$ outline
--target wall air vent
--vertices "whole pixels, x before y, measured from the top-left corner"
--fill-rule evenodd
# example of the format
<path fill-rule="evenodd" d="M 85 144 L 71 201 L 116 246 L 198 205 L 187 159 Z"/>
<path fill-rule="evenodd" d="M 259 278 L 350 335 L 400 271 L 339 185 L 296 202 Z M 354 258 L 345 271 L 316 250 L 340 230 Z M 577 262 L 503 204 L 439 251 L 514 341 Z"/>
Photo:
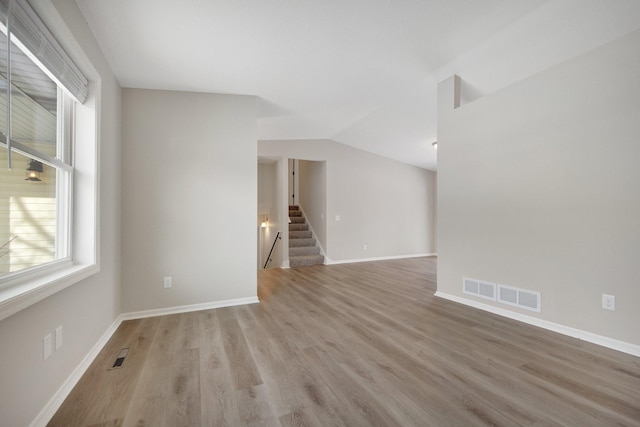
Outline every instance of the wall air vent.
<path fill-rule="evenodd" d="M 472 279 L 464 278 L 463 283 L 463 289 L 464 293 L 475 295 L 477 295 L 479 286 L 478 281 Z"/>
<path fill-rule="evenodd" d="M 541 295 L 539 292 L 521 289 L 498 284 L 498 301 L 510 305 L 537 312 L 541 312 Z"/>
<path fill-rule="evenodd" d="M 541 296 L 540 292 L 521 289 L 504 285 L 497 285 L 493 283 L 471 278 L 464 277 L 463 280 L 463 293 L 494 301 L 541 313 Z"/>
<path fill-rule="evenodd" d="M 123 364 L 129 352 L 129 348 L 124 348 L 119 351 L 119 352 L 115 360 L 110 369 L 118 369 L 123 367 Z"/>
<path fill-rule="evenodd" d="M 468 278 L 463 278 L 463 292 L 467 294 L 474 295 L 483 298 L 495 301 L 496 299 L 496 284 L 479 280 Z"/>

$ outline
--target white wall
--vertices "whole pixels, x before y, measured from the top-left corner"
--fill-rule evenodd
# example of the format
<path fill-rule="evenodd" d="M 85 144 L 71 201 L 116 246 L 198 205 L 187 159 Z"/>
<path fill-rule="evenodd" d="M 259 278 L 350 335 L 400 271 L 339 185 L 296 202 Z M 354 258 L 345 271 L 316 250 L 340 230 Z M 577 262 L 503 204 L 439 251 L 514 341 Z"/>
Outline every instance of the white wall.
<path fill-rule="evenodd" d="M 25 426 L 32 422 L 50 399 L 112 323 L 120 312 L 120 149 L 120 88 L 74 1 L 70 0 L 53 0 L 56 10 L 44 17 L 53 32 L 69 35 L 63 41 L 72 57 L 77 56 L 77 48 L 81 48 L 96 70 L 85 70 L 101 91 L 99 139 L 100 198 L 99 202 L 100 234 L 99 254 L 100 272 L 13 315 L 0 322 L 0 419 L 0 424 L 8 426 Z M 42 338 L 60 325 L 64 326 L 63 346 L 44 362 Z M 39 7 L 52 6 L 47 1 L 37 3 Z"/>
<path fill-rule="evenodd" d="M 286 141 L 258 141 L 258 149 L 260 156 L 281 156 L 303 160 L 326 161 L 327 188 L 327 207 L 326 252 L 331 261 L 340 261 L 432 253 L 436 252 L 435 241 L 432 233 L 435 211 L 430 211 L 436 194 L 430 192 L 436 173 L 399 162 L 328 140 Z M 340 215 L 340 221 L 336 221 L 335 216 Z M 368 249 L 363 249 L 365 243 Z"/>
<path fill-rule="evenodd" d="M 258 213 L 267 215 L 271 214 L 271 210 L 275 207 L 276 201 L 276 194 L 277 162 L 269 160 L 258 160 L 258 178 L 257 182 L 258 188 Z"/>
<path fill-rule="evenodd" d="M 289 266 L 288 261 L 288 244 L 289 246 L 288 231 L 289 218 L 288 215 L 288 205 L 289 193 L 288 188 L 289 162 L 286 157 L 279 157 L 277 163 L 276 198 L 277 202 L 275 211 L 276 215 L 276 220 L 272 226 L 274 230 L 280 232 L 280 239 L 275 248 L 272 257 L 272 263 L 273 267 L 287 268 Z"/>
<path fill-rule="evenodd" d="M 267 163 L 263 161 L 258 163 L 258 214 L 264 217 L 268 218 L 268 227 L 259 229 L 260 259 L 258 265 L 258 269 L 262 269 L 266 261 L 278 231 L 281 229 L 281 221 L 282 217 L 279 213 L 278 198 L 278 161 L 272 160 Z M 279 241 L 275 247 L 271 257 L 272 261 L 267 266 L 267 268 L 280 267 L 282 260 L 282 245 Z"/>
<path fill-rule="evenodd" d="M 132 89 L 124 89 L 123 94 L 123 179 L 126 184 L 123 189 L 123 311 L 130 312 L 257 296 L 256 271 L 257 154 L 256 147 L 256 97 Z M 163 289 L 163 276 L 173 277 L 173 288 Z"/>
<path fill-rule="evenodd" d="M 636 32 L 457 109 L 452 109 L 453 93 L 451 79 L 440 84 L 438 121 L 439 137 L 438 203 L 439 239 L 438 291 L 473 300 L 461 292 L 463 276 L 539 291 L 542 295 L 542 312 L 538 314 L 486 301 L 482 302 L 572 328 L 636 345 L 640 345 L 640 312 L 637 307 L 640 296 L 640 170 L 638 166 L 640 126 L 640 32 Z M 601 308 L 602 293 L 616 295 L 617 311 L 606 311 Z"/>
<path fill-rule="evenodd" d="M 327 197 L 326 190 L 326 162 L 299 160 L 298 176 L 299 180 L 298 199 L 307 216 L 307 220 L 316 234 L 318 241 L 322 248 L 326 248 L 326 201 Z"/>

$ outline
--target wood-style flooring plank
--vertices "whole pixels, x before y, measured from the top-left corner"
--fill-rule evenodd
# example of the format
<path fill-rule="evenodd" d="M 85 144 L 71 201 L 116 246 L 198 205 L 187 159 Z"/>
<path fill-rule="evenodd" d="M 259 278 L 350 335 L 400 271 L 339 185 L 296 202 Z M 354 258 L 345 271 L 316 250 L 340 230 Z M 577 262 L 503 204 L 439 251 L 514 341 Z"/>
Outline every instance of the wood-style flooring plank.
<path fill-rule="evenodd" d="M 223 346 L 222 328 L 218 318 L 218 310 L 209 310 L 196 313 L 199 325 L 200 359 L 200 369 L 201 425 L 214 427 L 240 425 L 240 418 L 231 371 Z"/>
<path fill-rule="evenodd" d="M 234 307 L 124 322 L 54 417 L 50 425 L 94 426 L 449 426 L 640 426 L 640 359 L 433 296 L 438 266 L 435 258 L 414 258 L 376 262 L 260 271 L 258 275 L 260 304 Z M 121 370 L 106 370 L 105 365 L 124 346 L 131 346 L 132 354 Z"/>
<path fill-rule="evenodd" d="M 200 352 L 198 348 L 192 348 L 192 340 L 186 336 L 192 332 L 194 314 L 179 314 L 162 317 L 140 377 L 122 426 L 159 425 L 163 426 L 196 425 L 200 424 Z"/>
<path fill-rule="evenodd" d="M 121 426 L 128 408 L 157 329 L 161 318 L 150 318 L 123 322 L 96 358 L 49 423 L 49 426 L 84 426 L 88 425 Z M 123 368 L 110 370 L 121 348 L 130 348 Z"/>
<path fill-rule="evenodd" d="M 219 313 L 219 318 L 221 323 L 223 343 L 236 390 L 242 390 L 261 385 L 263 382 L 252 355 L 248 348 L 243 332 L 236 317 L 236 313 L 237 309 L 221 309 Z"/>

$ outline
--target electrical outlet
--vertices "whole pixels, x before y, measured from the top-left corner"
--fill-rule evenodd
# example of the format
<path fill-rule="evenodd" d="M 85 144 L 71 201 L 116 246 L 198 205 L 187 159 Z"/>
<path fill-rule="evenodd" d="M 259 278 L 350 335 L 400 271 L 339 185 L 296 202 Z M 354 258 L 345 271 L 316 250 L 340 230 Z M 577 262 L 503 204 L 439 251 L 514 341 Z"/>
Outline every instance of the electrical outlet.
<path fill-rule="evenodd" d="M 43 359 L 46 360 L 51 356 L 52 352 L 52 337 L 51 333 L 48 333 L 43 339 Z"/>
<path fill-rule="evenodd" d="M 61 325 L 55 329 L 55 350 L 57 351 L 62 347 L 63 341 L 62 329 L 62 325 Z"/>
<path fill-rule="evenodd" d="M 615 311 L 615 296 L 612 295 L 602 294 L 602 308 L 608 310 Z"/>
<path fill-rule="evenodd" d="M 367 248 L 367 244 L 363 244 L 363 250 L 365 250 L 366 252 Z"/>
<path fill-rule="evenodd" d="M 341 221 L 341 216 L 339 215 L 335 215 L 335 221 Z"/>
<path fill-rule="evenodd" d="M 172 286 L 172 277 L 164 277 L 164 288 L 171 288 Z"/>

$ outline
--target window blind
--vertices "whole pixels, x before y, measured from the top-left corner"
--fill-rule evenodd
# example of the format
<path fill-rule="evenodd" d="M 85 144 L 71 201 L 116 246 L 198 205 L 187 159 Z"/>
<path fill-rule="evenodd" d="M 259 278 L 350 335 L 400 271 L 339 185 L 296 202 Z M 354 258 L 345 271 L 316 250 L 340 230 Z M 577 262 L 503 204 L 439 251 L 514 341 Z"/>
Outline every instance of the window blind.
<path fill-rule="evenodd" d="M 34 10 L 26 0 L 12 0 L 10 27 L 12 35 L 29 53 L 33 58 L 42 64 L 53 80 L 68 91 L 79 103 L 84 103 L 88 94 L 88 80 L 68 55 Z M 0 21 L 3 30 L 6 34 L 5 22 L 6 23 L 9 0 L 0 0 Z"/>

